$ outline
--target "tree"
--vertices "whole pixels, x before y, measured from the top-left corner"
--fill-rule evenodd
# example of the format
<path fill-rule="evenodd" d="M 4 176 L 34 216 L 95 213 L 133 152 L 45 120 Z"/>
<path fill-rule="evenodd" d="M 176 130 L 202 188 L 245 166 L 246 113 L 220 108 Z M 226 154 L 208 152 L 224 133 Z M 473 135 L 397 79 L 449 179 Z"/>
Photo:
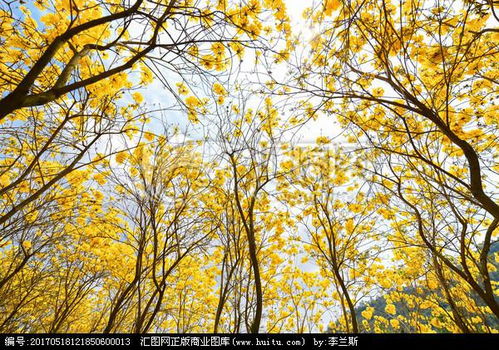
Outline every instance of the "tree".
<path fill-rule="evenodd" d="M 315 147 L 298 147 L 288 152 L 288 159 L 282 162 L 282 167 L 292 170 L 286 181 L 288 189 L 281 195 L 287 199 L 289 204 L 299 208 L 296 216 L 305 234 L 298 239 L 305 245 L 306 256 L 311 258 L 319 268 L 324 278 L 331 281 L 341 308 L 343 317 L 342 326 L 348 332 L 358 333 L 360 329 L 356 314 L 356 307 L 363 297 L 372 291 L 373 285 L 369 281 L 369 268 L 377 259 L 380 241 L 376 226 L 376 215 L 373 203 L 360 188 L 362 179 L 358 177 L 355 167 L 356 161 L 345 151 L 339 148 L 335 149 L 327 137 L 322 136 L 317 138 Z"/>
<path fill-rule="evenodd" d="M 496 172 L 492 150 L 497 149 L 497 124 L 493 116 L 495 108 L 494 99 L 486 97 L 496 88 L 494 62 L 497 57 L 497 45 L 493 39 L 498 31 L 486 21 L 494 10 L 490 3 L 451 1 L 440 1 L 428 7 L 421 2 L 348 2 L 325 2 L 327 11 L 316 10 L 312 17 L 322 31 L 312 42 L 310 49 L 311 58 L 305 61 L 294 86 L 300 91 L 307 91 L 321 101 L 319 108 L 326 113 L 337 115 L 342 127 L 352 130 L 348 139 L 372 150 L 364 153 L 366 168 L 374 173 L 372 181 L 381 184 L 391 198 L 391 209 L 406 207 L 411 214 L 409 221 L 414 224 L 421 243 L 474 290 L 498 318 L 499 311 L 490 280 L 490 247 L 494 243 L 492 236 L 498 225 L 499 209 L 493 189 L 486 190 L 485 185 Z M 393 212 L 384 214 L 396 220 L 405 220 Z M 442 227 L 456 238 L 450 239 L 443 234 Z M 432 226 L 430 216 L 439 221 L 437 227 Z"/>
<path fill-rule="evenodd" d="M 193 214 L 199 207 L 199 194 L 207 187 L 207 181 L 204 177 L 201 165 L 202 161 L 198 155 L 196 160 L 194 145 L 172 145 L 164 135 L 156 141 L 141 145 L 126 159 L 126 169 L 111 171 L 110 181 L 116 188 L 117 208 L 123 221 L 123 225 L 117 225 L 116 246 L 128 246 L 131 254 L 122 256 L 123 261 L 120 267 L 126 275 L 115 272 L 109 277 L 116 282 L 116 288 L 108 287 L 112 295 L 108 319 L 103 332 L 132 327 L 134 332 L 143 333 L 150 329 L 162 308 L 170 277 L 184 258 L 199 251 L 213 232 L 209 222 L 204 220 L 200 212 Z M 131 311 L 135 318 L 123 324 L 123 320 Z"/>
<path fill-rule="evenodd" d="M 203 333 L 316 332 L 497 332 L 499 316 L 497 300 L 499 209 L 497 187 L 497 57 L 498 15 L 494 0 L 426 0 L 316 0 L 302 15 L 311 28 L 295 36 L 283 0 L 60 0 L 4 1 L 0 3 L 0 332 L 18 333 L 151 332 Z"/>
<path fill-rule="evenodd" d="M 227 63 L 225 50 L 231 42 L 236 44 L 242 40 L 257 40 L 263 27 L 259 16 L 264 10 L 258 1 L 249 1 L 240 5 L 231 6 L 220 0 L 216 6 L 209 1 L 176 0 L 152 1 L 139 0 L 128 2 L 113 0 L 58 0 L 54 4 L 44 1 L 38 1 L 34 4 L 43 15 L 40 19 L 44 26 L 41 31 L 29 8 L 8 3 L 2 7 L 4 52 L 2 92 L 7 92 L 0 102 L 1 109 L 0 120 L 20 108 L 45 105 L 69 94 L 77 95 L 78 91 L 89 89 L 97 97 L 105 95 L 108 86 L 104 81 L 109 78 L 113 85 L 122 86 L 127 83 L 126 71 L 148 59 L 153 64 L 160 64 L 171 69 L 179 69 L 183 63 L 193 68 L 187 50 L 207 68 L 214 67 L 222 71 Z M 286 20 L 281 1 L 266 3 L 265 7 L 276 11 L 275 16 L 281 23 L 280 30 L 288 30 L 284 24 Z M 145 84 L 152 79 L 152 73 L 146 65 L 142 64 L 142 80 Z M 203 54 L 197 44 L 211 44 L 210 53 Z M 23 57 L 22 50 L 30 53 L 29 57 Z M 18 26 L 20 30 L 15 30 L 13 26 Z"/>
<path fill-rule="evenodd" d="M 221 1 L 142 1 L 60 0 L 53 2 L 41 0 L 29 5 L 8 1 L 0 5 L 1 28 L 0 83 L 0 118 L 1 130 L 0 147 L 3 155 L 0 161 L 0 225 L 2 232 L 0 243 L 3 269 L 0 275 L 0 294 L 11 295 L 13 286 L 30 291 L 31 285 L 20 286 L 14 280 L 33 259 L 39 264 L 63 244 L 71 231 L 66 226 L 80 230 L 94 222 L 96 213 L 102 210 L 102 192 L 96 191 L 97 199 L 88 197 L 83 187 L 95 183 L 105 184 L 109 166 L 108 157 L 120 151 L 121 134 L 135 141 L 150 137 L 144 131 L 148 118 L 142 105 L 145 97 L 137 90 L 152 82 L 155 76 L 174 96 L 183 107 L 189 107 L 172 86 L 180 79 L 184 85 L 190 75 L 209 77 L 212 71 L 222 72 L 244 55 L 244 48 L 264 47 L 262 27 L 271 12 L 278 23 L 269 25 L 287 38 L 289 31 L 286 14 L 278 1 L 262 5 L 257 1 L 242 2 L 234 5 Z M 104 165 L 101 173 L 93 173 L 100 163 Z M 88 214 L 84 206 L 92 207 L 94 211 Z M 177 75 L 172 79 L 164 77 L 172 73 Z"/>
<path fill-rule="evenodd" d="M 270 98 L 263 101 L 255 100 L 250 96 L 240 95 L 238 103 L 224 109 L 220 109 L 215 117 L 214 124 L 216 128 L 215 145 L 220 149 L 221 159 L 226 167 L 226 173 L 230 174 L 226 181 L 230 188 L 227 192 L 231 207 L 235 208 L 235 213 L 232 224 L 241 225 L 244 233 L 251 270 L 251 279 L 254 290 L 254 313 L 247 325 L 248 331 L 252 333 L 258 333 L 263 315 L 264 295 L 264 287 L 261 268 L 263 248 L 265 241 L 272 230 L 270 222 L 264 221 L 268 227 L 263 227 L 258 223 L 270 209 L 269 194 L 266 189 L 278 175 L 277 152 L 278 139 L 283 135 L 279 125 L 279 115 Z M 234 121 L 231 116 L 232 112 L 238 115 Z M 256 103 L 256 110 L 250 107 L 251 103 Z M 238 233 L 229 231 L 229 234 Z"/>

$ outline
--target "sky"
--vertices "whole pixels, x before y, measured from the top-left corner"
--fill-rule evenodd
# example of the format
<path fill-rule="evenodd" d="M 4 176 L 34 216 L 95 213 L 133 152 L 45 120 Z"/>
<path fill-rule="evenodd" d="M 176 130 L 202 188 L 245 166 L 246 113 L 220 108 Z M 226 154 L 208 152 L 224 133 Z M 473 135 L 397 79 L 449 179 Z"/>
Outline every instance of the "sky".
<path fill-rule="evenodd" d="M 174 110 L 170 110 L 163 114 L 150 124 L 149 129 L 154 132 L 156 130 L 162 130 L 161 123 L 178 124 L 182 130 L 186 129 L 190 130 L 189 138 L 202 138 L 206 131 L 189 125 L 185 112 Z M 314 143 L 317 136 L 335 136 L 332 127 L 331 119 L 320 118 L 316 121 L 312 121 L 305 126 L 295 135 L 301 144 Z M 166 107 L 174 104 L 174 100 L 170 92 L 166 90 L 159 80 L 155 80 L 154 82 L 142 90 L 145 100 L 150 107 Z M 312 5 L 313 0 L 285 0 L 289 16 L 292 22 L 292 27 L 296 34 L 300 33 L 304 28 L 304 37 L 308 37 L 305 19 L 301 16 L 305 8 Z M 163 73 L 169 78 L 169 84 L 174 87 L 179 78 L 178 76 L 170 72 Z M 273 72 L 277 78 L 286 76 L 286 67 L 282 66 L 282 71 Z M 288 112 L 284 110 L 281 110 L 282 115 Z"/>

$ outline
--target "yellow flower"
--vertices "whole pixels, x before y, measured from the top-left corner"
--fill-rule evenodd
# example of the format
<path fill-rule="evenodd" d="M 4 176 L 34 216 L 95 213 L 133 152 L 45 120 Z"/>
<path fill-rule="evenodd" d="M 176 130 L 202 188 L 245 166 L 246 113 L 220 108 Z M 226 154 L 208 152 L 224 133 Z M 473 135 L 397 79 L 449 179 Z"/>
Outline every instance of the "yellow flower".
<path fill-rule="evenodd" d="M 101 185 L 105 184 L 106 182 L 105 176 L 102 174 L 98 174 L 94 175 L 94 180 Z"/>
<path fill-rule="evenodd" d="M 146 132 L 145 131 L 144 136 L 147 141 L 151 141 L 153 140 L 155 135 L 154 134 L 149 132 Z"/>
<path fill-rule="evenodd" d="M 420 304 L 420 308 L 422 309 L 426 309 L 431 307 L 432 303 L 430 301 L 426 300 L 424 301 L 422 301 L 424 302 Z"/>
<path fill-rule="evenodd" d="M 203 67 L 207 69 L 213 69 L 214 64 L 216 60 L 215 59 L 212 55 L 205 55 L 201 58 L 200 62 Z"/>
<path fill-rule="evenodd" d="M 222 105 L 224 102 L 225 101 L 223 96 L 218 96 L 218 98 L 216 100 L 217 104 Z"/>
<path fill-rule="evenodd" d="M 198 57 L 199 53 L 199 50 L 197 46 L 195 45 L 192 46 L 188 48 L 190 49 L 187 50 L 188 54 L 189 54 L 194 57 Z"/>
<path fill-rule="evenodd" d="M 384 95 L 384 89 L 380 87 L 373 89 L 372 94 L 375 97 L 380 97 Z"/>
<path fill-rule="evenodd" d="M 437 328 L 442 328 L 442 325 L 439 319 L 435 317 L 433 319 L 432 317 L 430 324 L 431 322 L 431 325 Z"/>
<path fill-rule="evenodd" d="M 329 138 L 324 136 L 319 136 L 321 137 L 317 137 L 316 142 L 317 144 L 322 145 L 330 143 L 330 142 Z"/>
<path fill-rule="evenodd" d="M 226 90 L 220 83 L 217 82 L 213 84 L 213 91 L 216 95 L 223 96 L 227 96 L 228 94 Z"/>
<path fill-rule="evenodd" d="M 132 177 L 135 177 L 139 175 L 139 172 L 137 168 L 133 167 L 131 167 L 129 172 Z"/>
<path fill-rule="evenodd" d="M 124 162 L 127 158 L 128 156 L 126 152 L 121 152 L 116 155 L 116 162 L 120 164 L 124 163 Z"/>
<path fill-rule="evenodd" d="M 181 82 L 177 82 L 176 85 L 178 89 L 179 94 L 182 95 L 187 95 L 189 92 L 189 90 L 185 84 L 186 83 Z"/>
<path fill-rule="evenodd" d="M 191 109 L 188 113 L 188 117 L 189 121 L 191 121 L 193 123 L 198 123 L 199 121 L 198 117 L 196 112 L 192 110 Z"/>
<path fill-rule="evenodd" d="M 340 5 L 340 2 L 337 0 L 325 0 L 324 7 L 324 14 L 327 16 L 331 16 L 333 11 L 337 9 Z"/>
<path fill-rule="evenodd" d="M 0 177 L 0 186 L 3 187 L 4 187 L 10 184 L 10 179 L 8 175 L 4 174 L 3 173 Z"/>
<path fill-rule="evenodd" d="M 294 165 L 292 161 L 291 160 L 287 160 L 281 163 L 281 167 L 282 167 L 284 171 L 288 171 L 292 169 Z"/>
<path fill-rule="evenodd" d="M 211 45 L 211 49 L 215 56 L 219 58 L 223 57 L 225 54 L 225 47 L 222 43 L 218 42 L 216 42 Z"/>
<path fill-rule="evenodd" d="M 243 57 L 244 53 L 244 46 L 237 42 L 231 42 L 229 45 L 231 49 L 232 52 L 237 55 L 240 59 Z"/>
<path fill-rule="evenodd" d="M 142 67 L 141 76 L 141 83 L 143 84 L 147 84 L 152 83 L 154 77 L 152 72 L 148 67 L 144 66 Z"/>
<path fill-rule="evenodd" d="M 367 320 L 370 320 L 372 318 L 373 314 L 374 308 L 370 307 L 367 307 L 366 310 L 362 311 L 361 315 Z"/>
<path fill-rule="evenodd" d="M 132 96 L 135 102 L 138 104 L 142 103 L 144 100 L 144 98 L 142 94 L 138 92 L 136 92 L 132 94 Z"/>
<path fill-rule="evenodd" d="M 185 99 L 185 102 L 188 108 L 193 109 L 200 106 L 201 102 L 200 101 L 197 97 L 193 96 L 190 96 Z"/>
<path fill-rule="evenodd" d="M 390 314 L 395 315 L 396 313 L 396 308 L 393 304 L 389 303 L 391 304 L 387 304 L 385 308 L 385 311 Z"/>
<path fill-rule="evenodd" d="M 22 246 L 23 246 L 25 250 L 27 250 L 31 249 L 32 245 L 31 241 L 27 240 L 25 240 L 24 242 L 23 240 Z"/>

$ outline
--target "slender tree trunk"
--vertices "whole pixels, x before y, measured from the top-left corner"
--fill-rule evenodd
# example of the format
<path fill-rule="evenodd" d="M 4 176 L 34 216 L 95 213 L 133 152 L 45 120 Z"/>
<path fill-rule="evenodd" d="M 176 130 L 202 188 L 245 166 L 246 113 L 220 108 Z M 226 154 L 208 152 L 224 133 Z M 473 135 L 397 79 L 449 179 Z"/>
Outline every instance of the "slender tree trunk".
<path fill-rule="evenodd" d="M 355 312 L 355 308 L 350 296 L 347 288 L 338 270 L 338 269 L 333 267 L 333 272 L 339 284 L 348 306 L 349 311 L 351 320 L 352 330 L 354 333 L 358 333 L 358 323 L 357 318 Z"/>

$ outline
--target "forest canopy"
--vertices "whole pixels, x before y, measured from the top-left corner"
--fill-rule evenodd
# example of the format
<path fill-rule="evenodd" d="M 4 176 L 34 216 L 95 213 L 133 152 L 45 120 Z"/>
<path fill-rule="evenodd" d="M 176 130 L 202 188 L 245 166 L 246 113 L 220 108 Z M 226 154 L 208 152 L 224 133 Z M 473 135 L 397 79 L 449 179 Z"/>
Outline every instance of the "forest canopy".
<path fill-rule="evenodd" d="M 499 54 L 499 3 L 494 0 L 316 0 L 308 2 L 281 0 L 5 0 L 0 3 L 0 333 L 257 333 L 358 332 L 379 333 L 497 333 L 499 329 L 499 165 L 498 70 Z"/>

